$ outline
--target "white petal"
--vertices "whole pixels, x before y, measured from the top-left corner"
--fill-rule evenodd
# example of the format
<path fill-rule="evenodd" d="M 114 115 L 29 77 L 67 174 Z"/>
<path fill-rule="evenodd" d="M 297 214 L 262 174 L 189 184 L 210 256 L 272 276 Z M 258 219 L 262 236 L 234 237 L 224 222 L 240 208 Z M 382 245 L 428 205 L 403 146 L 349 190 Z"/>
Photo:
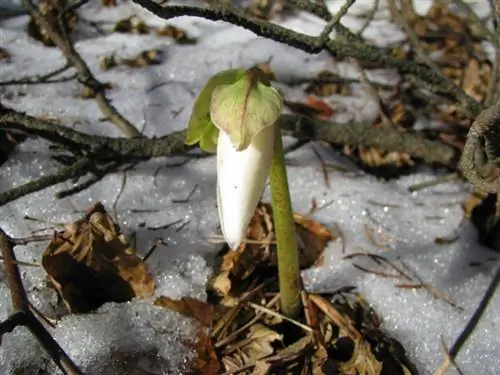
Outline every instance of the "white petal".
<path fill-rule="evenodd" d="M 219 216 L 224 237 L 231 249 L 236 249 L 244 240 L 247 228 L 264 189 L 268 177 L 274 150 L 275 126 L 270 126 L 257 134 L 252 141 L 247 149 L 240 151 L 236 151 L 229 136 L 224 131 L 220 131 L 217 148 L 217 196 Z"/>

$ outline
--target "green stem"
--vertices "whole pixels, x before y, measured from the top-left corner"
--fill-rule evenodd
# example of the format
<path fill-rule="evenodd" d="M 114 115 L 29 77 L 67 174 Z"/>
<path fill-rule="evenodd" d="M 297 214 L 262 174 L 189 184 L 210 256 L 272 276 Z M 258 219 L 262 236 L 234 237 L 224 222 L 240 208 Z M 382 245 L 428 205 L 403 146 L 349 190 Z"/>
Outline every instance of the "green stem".
<path fill-rule="evenodd" d="M 270 186 L 271 190 L 273 214 L 277 244 L 277 251 L 279 283 L 282 313 L 290 318 L 295 318 L 299 316 L 301 309 L 300 289 L 301 288 L 299 262 L 296 237 L 295 226 L 288 184 L 284 156 L 280 127 L 276 125 L 276 134 L 275 149 L 270 172 Z"/>

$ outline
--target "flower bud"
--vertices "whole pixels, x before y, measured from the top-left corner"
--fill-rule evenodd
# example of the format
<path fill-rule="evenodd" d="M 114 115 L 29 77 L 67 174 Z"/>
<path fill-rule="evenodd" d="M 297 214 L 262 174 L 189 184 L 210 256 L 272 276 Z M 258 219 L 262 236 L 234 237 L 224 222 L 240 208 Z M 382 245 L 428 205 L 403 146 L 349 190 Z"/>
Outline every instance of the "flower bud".
<path fill-rule="evenodd" d="M 239 151 L 234 147 L 230 137 L 226 132 L 220 130 L 217 147 L 217 199 L 219 215 L 224 238 L 232 250 L 238 248 L 245 238 L 247 228 L 264 189 L 269 173 L 274 151 L 275 125 L 266 128 L 253 137 L 246 150 Z"/>

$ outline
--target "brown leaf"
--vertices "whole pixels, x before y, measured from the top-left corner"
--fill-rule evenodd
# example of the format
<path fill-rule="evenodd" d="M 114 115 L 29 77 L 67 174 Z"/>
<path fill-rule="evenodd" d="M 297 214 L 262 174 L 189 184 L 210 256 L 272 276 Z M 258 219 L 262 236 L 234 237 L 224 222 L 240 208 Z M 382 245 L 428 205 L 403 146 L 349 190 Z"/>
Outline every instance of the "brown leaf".
<path fill-rule="evenodd" d="M 101 2 L 102 6 L 107 7 L 113 7 L 117 6 L 117 0 L 101 0 Z"/>
<path fill-rule="evenodd" d="M 189 297 L 183 297 L 179 300 L 175 300 L 169 297 L 161 296 L 153 303 L 157 306 L 160 306 L 179 313 L 184 316 L 192 318 L 198 321 L 205 327 L 210 327 L 212 323 L 214 314 L 214 307 L 208 303 Z"/>
<path fill-rule="evenodd" d="M 271 206 L 260 201 L 248 227 L 246 237 L 248 243 L 243 243 L 236 251 L 229 251 L 224 255 L 218 272 L 211 283 L 212 288 L 221 296 L 226 296 L 230 293 L 234 280 L 239 285 L 246 280 L 258 270 L 277 266 L 276 247 L 274 243 L 274 227 Z M 301 268 L 308 268 L 322 263 L 322 254 L 328 242 L 334 238 L 330 231 L 324 226 L 313 220 L 304 218 L 301 214 L 294 214 L 298 243 L 299 259 Z"/>
<path fill-rule="evenodd" d="M 100 203 L 96 203 L 83 218 L 67 225 L 65 231 L 55 235 L 42 256 L 42 265 L 52 283 L 63 300 L 70 313 L 88 312 L 97 308 L 108 301 L 123 302 L 128 301 L 135 297 L 145 297 L 153 294 L 155 286 L 154 280 L 144 262 L 135 254 L 135 250 L 127 243 L 124 236 Z"/>
<path fill-rule="evenodd" d="M 193 373 L 201 375 L 217 375 L 219 372 L 222 366 L 215 351 L 213 346 L 212 341 L 203 328 L 199 328 L 197 332 L 197 339 L 195 344 L 194 344 L 196 352 L 196 357 L 188 367 Z"/>
<path fill-rule="evenodd" d="M 351 95 L 351 91 L 348 85 L 343 81 L 342 77 L 339 76 L 329 71 L 325 71 L 318 72 L 318 74 L 308 86 L 306 87 L 305 92 L 311 94 L 321 97 L 332 96 L 330 95 L 336 94 L 344 96 L 348 96 Z"/>
<path fill-rule="evenodd" d="M 321 99 L 314 97 L 316 96 L 309 95 L 307 98 L 306 104 L 315 111 L 316 115 L 317 118 L 320 119 L 325 120 L 329 120 L 334 113 L 335 113 L 334 109 Z"/>
<path fill-rule="evenodd" d="M 283 339 L 283 335 L 279 334 L 275 331 L 270 329 L 261 323 L 256 323 L 250 327 L 250 328 L 245 341 L 243 341 L 238 350 L 233 352 L 229 355 L 223 356 L 222 361 L 225 367 L 226 371 L 234 371 L 243 366 L 255 363 L 256 361 L 271 355 L 273 354 L 275 350 L 271 344 L 275 341 L 280 341 Z"/>
<path fill-rule="evenodd" d="M 143 20 L 138 17 L 136 15 L 120 20 L 113 26 L 112 31 L 122 33 L 146 34 L 149 32 L 149 27 Z"/>
<path fill-rule="evenodd" d="M 375 167 L 394 166 L 399 168 L 403 167 L 412 166 L 415 164 L 411 157 L 408 153 L 401 151 L 386 152 L 374 147 L 369 147 L 359 146 L 356 150 L 363 164 L 369 167 Z M 354 153 L 352 148 L 346 145 L 344 148 L 344 153 L 349 156 Z"/>
<path fill-rule="evenodd" d="M 319 266 L 323 264 L 323 252 L 328 243 L 335 238 L 329 229 L 320 223 L 314 220 L 304 218 L 300 213 L 294 213 L 294 220 L 296 224 L 296 230 L 300 239 L 299 254 L 300 267 L 305 268 L 309 268 L 315 266 Z"/>
<path fill-rule="evenodd" d="M 369 344 L 361 339 L 357 339 L 359 340 L 355 340 L 355 346 L 353 354 L 349 361 L 342 363 L 340 367 L 341 369 L 341 373 L 347 375 L 380 375 L 382 371 L 382 363 L 377 360 L 373 353 Z"/>
<path fill-rule="evenodd" d="M 180 44 L 192 44 L 196 43 L 196 39 L 189 37 L 186 31 L 171 25 L 166 25 L 156 29 L 155 32 L 157 36 L 171 37 Z"/>
<path fill-rule="evenodd" d="M 55 27 L 58 33 L 62 35 L 62 30 L 59 24 L 59 19 L 60 17 L 66 32 L 71 35 L 75 30 L 78 22 L 78 16 L 76 12 L 72 10 L 68 11 L 70 3 L 68 0 L 42 0 L 38 2 L 38 9 L 42 16 Z M 27 25 L 27 32 L 29 36 L 41 42 L 45 45 L 51 47 L 55 46 L 52 40 L 49 36 L 44 28 L 39 26 L 37 22 L 31 17 Z"/>
<path fill-rule="evenodd" d="M 128 59 L 129 58 L 123 58 L 119 60 L 119 64 L 125 65 L 129 67 L 138 68 L 152 65 L 156 65 L 161 64 L 161 51 L 152 49 L 154 50 L 147 50 L 140 53 L 136 56 L 132 58 Z"/>

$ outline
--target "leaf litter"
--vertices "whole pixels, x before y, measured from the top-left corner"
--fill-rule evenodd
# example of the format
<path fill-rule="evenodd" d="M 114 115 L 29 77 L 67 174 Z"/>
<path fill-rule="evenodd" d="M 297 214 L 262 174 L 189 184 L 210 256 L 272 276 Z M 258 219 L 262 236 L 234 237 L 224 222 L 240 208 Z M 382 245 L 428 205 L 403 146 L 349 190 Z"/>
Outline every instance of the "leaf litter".
<path fill-rule="evenodd" d="M 102 204 L 97 203 L 87 211 L 85 217 L 67 225 L 62 233 L 54 233 L 53 238 L 44 252 L 42 258 L 42 265 L 48 276 L 50 281 L 70 313 L 85 313 L 96 309 L 106 302 L 122 302 L 129 301 L 135 297 L 147 297 L 153 294 L 155 287 L 155 281 L 143 260 L 136 255 L 136 251 L 127 242 L 117 225 L 106 212 Z"/>
<path fill-rule="evenodd" d="M 409 361 L 402 346 L 380 328 L 380 319 L 362 296 L 353 288 L 344 288 L 332 294 L 317 294 L 302 292 L 304 310 L 299 320 L 295 321 L 282 315 L 279 308 L 279 295 L 276 277 L 276 251 L 274 239 L 271 205 L 260 202 L 247 230 L 247 241 L 234 251 L 230 251 L 227 247 L 209 285 L 209 299 L 207 303 L 187 296 L 177 300 L 166 297 L 157 298 L 155 304 L 189 317 L 198 322 L 200 329 L 195 346 L 198 355 L 190 367 L 193 374 L 288 374 L 405 375 L 418 374 L 415 368 Z M 323 251 L 328 242 L 338 240 L 327 227 L 314 220 L 294 213 L 300 254 L 300 262 L 303 269 L 321 265 Z"/>

